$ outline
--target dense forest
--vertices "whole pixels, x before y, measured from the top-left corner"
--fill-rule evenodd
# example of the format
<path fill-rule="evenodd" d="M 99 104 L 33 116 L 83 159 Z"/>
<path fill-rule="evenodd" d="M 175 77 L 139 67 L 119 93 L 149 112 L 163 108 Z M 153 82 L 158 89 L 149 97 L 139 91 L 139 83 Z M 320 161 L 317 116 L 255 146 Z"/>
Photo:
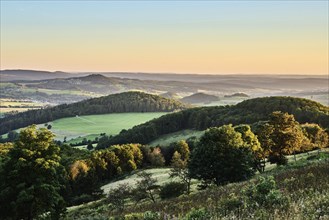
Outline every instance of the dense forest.
<path fill-rule="evenodd" d="M 66 117 L 72 117 L 78 115 L 82 115 L 105 114 L 110 113 L 133 112 L 171 112 L 188 108 L 188 106 L 175 100 L 164 98 L 162 97 L 141 92 L 124 92 L 126 93 L 115 94 L 97 98 L 95 98 L 71 104 L 64 104 L 49 108 L 37 110 L 33 110 L 10 116 L 0 119 L 0 134 L 4 134 L 12 130 L 24 127 L 33 124 L 40 124 Z"/>
<path fill-rule="evenodd" d="M 244 101 L 234 106 L 224 106 L 204 107 L 189 109 L 171 114 L 165 115 L 157 119 L 152 120 L 141 125 L 136 126 L 128 130 L 124 130 L 118 135 L 110 139 L 107 145 L 129 143 L 137 143 L 146 144 L 162 135 L 186 129 L 204 130 L 210 127 L 215 127 L 227 124 L 231 124 L 235 125 L 242 124 L 252 124 L 261 121 L 268 120 L 269 115 L 274 111 L 280 111 L 295 115 L 296 120 L 300 123 L 316 123 L 320 125 L 324 128 L 329 128 L 329 108 L 318 103 L 310 100 L 300 98 L 286 97 L 265 97 L 263 98 L 257 98 Z"/>

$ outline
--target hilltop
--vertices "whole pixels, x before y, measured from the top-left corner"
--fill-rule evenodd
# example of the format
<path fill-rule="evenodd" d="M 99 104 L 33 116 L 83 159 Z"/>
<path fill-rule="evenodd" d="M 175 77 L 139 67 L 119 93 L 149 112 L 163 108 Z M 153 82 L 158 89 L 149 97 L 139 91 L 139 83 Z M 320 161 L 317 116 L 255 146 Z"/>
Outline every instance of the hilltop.
<path fill-rule="evenodd" d="M 298 97 L 309 98 L 328 105 L 328 76 L 319 76 L 305 75 L 301 76 L 283 75 L 211 75 L 183 74 L 129 73 L 74 73 L 25 70 L 1 70 L 0 98 L 21 99 L 26 99 L 41 102 L 46 102 L 52 105 L 75 102 L 90 98 L 134 90 L 143 91 L 148 93 L 169 95 L 176 94 L 180 97 L 201 91 L 206 94 L 211 94 L 219 96 L 229 95 L 236 93 L 243 93 L 247 94 L 251 97 L 288 95 Z M 225 98 L 239 98 L 234 96 Z"/>
<path fill-rule="evenodd" d="M 58 119 L 68 117 L 72 117 L 78 115 L 88 115 L 112 113 L 135 112 L 169 112 L 181 110 L 188 108 L 188 106 L 175 100 L 164 98 L 162 97 L 141 92 L 127 92 L 123 93 L 120 93 L 97 98 L 94 98 L 71 104 L 64 104 L 49 108 L 36 110 L 32 110 L 0 119 L 1 126 L 0 130 L 0 134 L 4 134 L 12 130 L 24 127 L 33 124 L 39 124 L 44 123 Z"/>
<path fill-rule="evenodd" d="M 175 113 L 169 114 L 134 127 L 110 139 L 108 146 L 113 144 L 136 143 L 147 144 L 163 135 L 187 129 L 204 130 L 210 127 L 215 127 L 227 124 L 231 124 L 235 125 L 242 124 L 252 124 L 261 121 L 268 120 L 269 114 L 275 111 L 280 111 L 289 113 L 294 115 L 297 121 L 301 123 L 316 123 L 325 128 L 329 128 L 329 107 L 323 105 L 319 103 L 306 99 L 290 97 L 265 97 L 261 98 L 258 98 L 246 100 L 234 106 L 224 106 L 202 107 L 189 109 Z"/>
<path fill-rule="evenodd" d="M 219 101 L 219 97 L 216 97 L 218 96 L 202 93 L 196 93 L 189 96 L 182 98 L 181 101 L 187 103 L 191 104 L 202 103 L 209 103 L 215 101 Z"/>
<path fill-rule="evenodd" d="M 66 78 L 74 76 L 74 74 L 72 74 L 60 71 L 51 72 L 49 71 L 26 70 L 24 70 L 18 69 L 16 70 L 0 70 L 1 81 L 8 81 L 27 80 L 31 81 L 34 80 L 40 80 L 58 78 Z"/>

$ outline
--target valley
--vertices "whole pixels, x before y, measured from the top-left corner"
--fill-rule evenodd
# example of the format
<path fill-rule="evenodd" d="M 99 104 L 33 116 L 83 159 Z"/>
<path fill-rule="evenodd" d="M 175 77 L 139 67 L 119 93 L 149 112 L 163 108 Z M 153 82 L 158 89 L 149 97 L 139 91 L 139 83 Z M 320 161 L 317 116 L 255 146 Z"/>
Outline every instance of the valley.
<path fill-rule="evenodd" d="M 94 83 L 79 81 L 71 78 L 13 83 L 4 83 L 6 98 L 2 97 L 2 108 L 21 108 L 26 111 L 5 113 L 0 120 L 0 173 L 22 172 L 17 179 L 34 177 L 40 168 L 54 179 L 50 183 L 63 181 L 63 198 L 62 208 L 67 213 L 58 219 L 81 219 L 92 218 L 101 219 L 110 217 L 126 219 L 164 219 L 175 215 L 182 219 L 194 219 L 189 216 L 202 216 L 196 219 L 225 218 L 247 218 L 251 216 L 274 218 L 287 218 L 293 209 L 294 216 L 304 218 L 311 216 L 326 216 L 326 208 L 319 214 L 313 211 L 325 206 L 327 199 L 328 184 L 322 184 L 311 194 L 304 196 L 311 186 L 315 189 L 314 172 L 322 180 L 327 178 L 325 171 L 328 167 L 328 149 L 329 107 L 313 100 L 326 100 L 327 95 L 320 91 L 298 92 L 299 97 L 283 96 L 254 97 L 256 93 L 233 90 L 195 90 L 188 87 L 159 90 L 164 83 L 154 82 L 152 94 L 147 93 L 146 87 L 124 87 L 118 79 L 120 86 L 112 87 L 113 79 L 98 75 L 88 75 L 83 78 Z M 2 186 L 9 187 L 0 202 L 16 196 L 19 185 L 9 185 L 11 179 L 4 175 Z M 25 161 L 31 161 L 32 168 L 28 170 L 17 165 Z M 314 205 L 307 209 L 299 208 L 301 203 L 300 199 Z M 299 183 L 299 190 L 287 194 L 286 189 Z M 3 214 L 10 216 L 8 204 L 4 203 Z M 42 102 L 34 95 L 39 93 L 45 94 Z M 257 191 L 263 184 L 267 186 L 269 191 Z M 112 94 L 103 96 L 104 88 Z M 63 104 L 52 102 L 58 98 Z M 182 86 L 178 80 L 172 84 Z M 19 99 L 31 95 L 32 99 Z M 67 97 L 74 98 L 74 102 L 68 101 Z M 143 86 L 147 85 L 144 81 L 138 80 Z M 268 209 L 270 203 L 275 211 Z M 310 96 L 312 100 L 300 98 Z M 75 98 L 81 96 L 81 100 Z"/>

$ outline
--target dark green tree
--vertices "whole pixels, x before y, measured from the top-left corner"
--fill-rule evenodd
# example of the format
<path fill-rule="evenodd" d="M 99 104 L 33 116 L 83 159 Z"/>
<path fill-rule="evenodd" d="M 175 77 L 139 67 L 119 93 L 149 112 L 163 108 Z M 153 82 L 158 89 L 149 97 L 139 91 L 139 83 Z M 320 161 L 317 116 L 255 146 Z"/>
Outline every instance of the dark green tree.
<path fill-rule="evenodd" d="M 232 125 L 225 125 L 218 128 L 211 128 L 207 130 L 200 140 L 199 143 L 192 152 L 189 164 L 189 171 L 192 177 L 198 179 L 203 180 L 204 184 L 214 183 L 218 185 L 230 182 L 245 180 L 254 175 L 255 171 L 253 168 L 254 164 L 254 155 L 251 149 L 245 147 L 246 143 L 243 141 L 242 136 L 239 132 L 235 131 Z"/>
<path fill-rule="evenodd" d="M 93 146 L 91 142 L 89 142 L 87 146 L 88 151 L 89 150 L 93 150 L 94 147 Z"/>
<path fill-rule="evenodd" d="M 65 204 L 60 192 L 64 188 L 63 183 L 64 168 L 60 164 L 60 158 L 59 156 L 60 148 L 54 144 L 53 139 L 54 135 L 48 130 L 44 128 L 37 130 L 35 124 L 20 132 L 19 140 L 15 143 L 13 148 L 8 153 L 8 158 L 4 163 L 1 171 L 0 194 L 0 212 L 4 219 L 33 219 L 37 218 L 41 215 L 54 219 L 58 219 L 65 210 Z"/>

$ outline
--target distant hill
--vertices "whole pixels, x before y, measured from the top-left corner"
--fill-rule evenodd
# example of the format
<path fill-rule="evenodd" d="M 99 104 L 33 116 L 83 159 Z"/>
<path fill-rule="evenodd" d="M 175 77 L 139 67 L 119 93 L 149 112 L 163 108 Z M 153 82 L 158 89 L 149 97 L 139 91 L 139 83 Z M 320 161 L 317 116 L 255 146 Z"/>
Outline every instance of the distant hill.
<path fill-rule="evenodd" d="M 226 124 L 251 124 L 259 121 L 268 120 L 270 114 L 274 111 L 278 111 L 287 112 L 294 115 L 297 121 L 301 123 L 317 123 L 325 128 L 329 128 L 329 107 L 325 106 L 313 101 L 301 98 L 285 97 L 265 97 L 246 100 L 234 106 L 224 106 L 202 107 L 189 109 L 175 113 L 165 115 L 157 119 L 155 119 L 121 133 L 111 139 L 108 144 L 136 143 L 147 144 L 163 135 L 187 129 L 204 130 L 210 127 L 219 126 Z"/>
<path fill-rule="evenodd" d="M 27 80 L 31 81 L 34 80 L 40 80 L 58 78 L 67 78 L 75 76 L 79 76 L 72 74 L 68 73 L 59 71 L 53 72 L 46 71 L 26 70 L 22 70 L 19 69 L 15 70 L 1 70 L 0 73 L 1 81 L 8 81 Z"/>
<path fill-rule="evenodd" d="M 178 100 L 180 96 L 176 93 L 172 92 L 168 92 L 164 93 L 158 95 L 165 98 L 176 99 Z"/>
<path fill-rule="evenodd" d="M 229 97 L 227 98 L 232 97 L 248 97 L 250 96 L 244 93 L 235 93 L 231 95 L 226 95 L 223 97 Z"/>
<path fill-rule="evenodd" d="M 37 110 L 32 110 L 0 119 L 0 134 L 4 134 L 12 130 L 24 127 L 33 124 L 40 124 L 66 117 L 72 117 L 78 115 L 82 115 L 105 114 L 110 113 L 133 112 L 169 112 L 186 109 L 188 106 L 175 100 L 164 98 L 162 97 L 141 92 L 127 92 L 123 93 L 115 94 L 98 98 L 94 98 L 71 104 L 64 104 L 49 108 Z"/>
<path fill-rule="evenodd" d="M 216 95 L 211 95 L 203 93 L 196 93 L 189 96 L 185 97 L 180 100 L 183 102 L 192 104 L 201 103 L 209 103 L 215 101 L 219 101 L 219 97 L 215 96 Z"/>

